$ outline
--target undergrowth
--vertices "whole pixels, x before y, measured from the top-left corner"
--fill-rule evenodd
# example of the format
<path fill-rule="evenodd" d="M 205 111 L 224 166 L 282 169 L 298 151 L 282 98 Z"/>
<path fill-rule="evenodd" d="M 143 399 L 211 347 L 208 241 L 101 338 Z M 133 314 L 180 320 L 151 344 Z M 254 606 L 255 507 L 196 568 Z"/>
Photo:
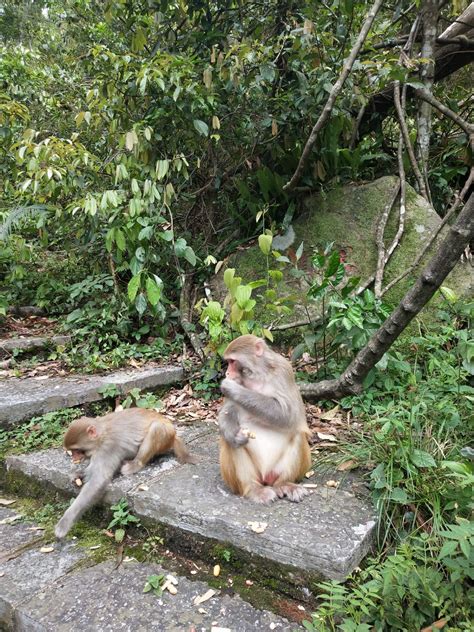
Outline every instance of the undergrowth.
<path fill-rule="evenodd" d="M 378 537 L 377 552 L 343 584 L 333 581 L 320 584 L 320 604 L 311 621 L 305 624 L 308 630 L 322 632 L 330 631 L 359 632 L 398 630 L 418 632 L 426 627 L 455 632 L 472 629 L 472 618 L 474 567 L 474 525 L 472 521 L 474 478 L 473 446 L 474 422 L 474 391 L 465 352 L 466 346 L 472 345 L 472 335 L 465 322 L 445 323 L 433 331 L 423 332 L 395 345 L 374 374 L 372 384 L 359 396 L 346 398 L 341 402 L 362 420 L 362 431 L 355 433 L 344 448 L 346 454 L 365 467 L 378 517 Z"/>

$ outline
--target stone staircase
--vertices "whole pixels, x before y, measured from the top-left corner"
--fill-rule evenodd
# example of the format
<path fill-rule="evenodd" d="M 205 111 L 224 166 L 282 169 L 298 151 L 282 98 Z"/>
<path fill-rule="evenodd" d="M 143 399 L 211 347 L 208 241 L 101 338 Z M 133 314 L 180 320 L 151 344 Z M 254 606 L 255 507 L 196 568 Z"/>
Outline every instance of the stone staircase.
<path fill-rule="evenodd" d="M 218 465 L 218 441 L 216 424 L 194 423 L 177 427 L 178 431 L 192 452 L 200 458 L 196 465 L 181 465 L 171 456 L 161 457 L 138 474 L 114 479 L 102 502 L 107 506 L 125 497 L 132 512 L 148 525 L 157 525 L 192 558 L 219 546 L 233 552 L 243 567 L 271 578 L 271 585 L 303 603 L 314 602 L 314 581 L 320 579 L 343 579 L 354 570 L 368 551 L 374 538 L 376 524 L 373 510 L 359 478 L 339 472 L 314 475 L 306 481 L 312 492 L 298 505 L 282 500 L 266 508 L 230 494 L 221 480 Z M 142 593 L 147 575 L 166 572 L 149 564 L 125 563 L 116 570 L 111 562 L 92 563 L 78 543 L 70 539 L 66 545 L 52 544 L 54 550 L 47 555 L 41 552 L 37 532 L 22 523 L 7 524 L 12 510 L 0 507 L 0 629 L 29 630 L 130 630 L 215 630 L 295 630 L 299 627 L 271 613 L 256 609 L 235 596 L 218 593 L 199 608 L 193 605 L 194 596 L 205 593 L 210 587 L 185 577 L 178 577 L 178 595 L 165 594 L 160 597 Z M 183 373 L 180 367 L 151 367 L 138 371 L 120 371 L 103 376 L 75 376 L 40 380 L 12 378 L 0 381 L 0 426 L 13 427 L 35 415 L 100 399 L 99 388 L 113 383 L 124 393 L 133 388 L 149 389 L 183 380 Z M 70 458 L 60 449 L 50 449 L 31 454 L 7 456 L 0 471 L 2 495 L 15 492 L 33 498 L 72 497 L 78 491 L 72 482 Z"/>

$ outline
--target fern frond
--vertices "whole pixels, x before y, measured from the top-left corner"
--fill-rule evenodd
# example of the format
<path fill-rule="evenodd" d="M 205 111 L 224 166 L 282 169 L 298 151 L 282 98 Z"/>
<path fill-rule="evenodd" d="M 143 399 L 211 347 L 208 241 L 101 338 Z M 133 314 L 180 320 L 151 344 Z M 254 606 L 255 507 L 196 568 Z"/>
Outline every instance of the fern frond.
<path fill-rule="evenodd" d="M 17 226 L 24 220 L 33 216 L 45 214 L 48 210 L 49 206 L 42 204 L 37 205 L 25 206 L 19 206 L 12 209 L 0 225 L 0 240 L 5 241 L 11 233 L 13 227 Z"/>

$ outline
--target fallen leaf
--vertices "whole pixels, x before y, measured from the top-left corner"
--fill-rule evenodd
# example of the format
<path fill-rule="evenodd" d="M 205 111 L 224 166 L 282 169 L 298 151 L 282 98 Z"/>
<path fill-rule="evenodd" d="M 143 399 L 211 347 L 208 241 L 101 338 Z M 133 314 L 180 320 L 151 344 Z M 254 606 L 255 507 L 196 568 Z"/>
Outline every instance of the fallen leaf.
<path fill-rule="evenodd" d="M 16 502 L 16 500 L 15 499 L 11 500 L 2 498 L 0 498 L 0 506 L 8 506 Z"/>
<path fill-rule="evenodd" d="M 328 480 L 325 484 L 327 487 L 338 488 L 340 483 L 338 481 L 332 480 Z"/>
<path fill-rule="evenodd" d="M 350 470 L 356 467 L 357 465 L 356 461 L 354 459 L 350 459 L 350 460 L 345 461 L 338 465 L 336 469 L 339 471 L 345 471 Z"/>
<path fill-rule="evenodd" d="M 218 564 L 214 566 L 213 570 L 213 574 L 215 577 L 219 576 L 220 572 L 220 565 Z"/>
<path fill-rule="evenodd" d="M 305 473 L 305 478 L 311 478 L 314 474 L 315 473 L 314 470 L 311 470 Z"/>
<path fill-rule="evenodd" d="M 249 520 L 248 525 L 251 529 L 253 531 L 256 533 L 263 533 L 266 529 L 268 525 L 268 523 L 264 522 L 256 522 L 250 521 Z"/>
<path fill-rule="evenodd" d="M 173 575 L 169 574 L 166 576 L 166 580 L 170 582 L 172 585 L 176 586 L 178 585 L 178 581 Z"/>
<path fill-rule="evenodd" d="M 317 432 L 316 434 L 321 441 L 326 441 L 335 442 L 338 440 L 337 439 L 333 434 L 329 434 L 320 432 Z"/>
<path fill-rule="evenodd" d="M 217 592 L 216 590 L 210 589 L 207 592 L 200 596 L 195 597 L 194 601 L 193 599 L 193 604 L 195 605 L 199 605 L 204 602 L 212 598 Z"/>
<path fill-rule="evenodd" d="M 321 421 L 322 420 L 332 420 L 337 414 L 341 406 L 337 405 L 334 408 L 327 411 L 320 416 Z"/>
<path fill-rule="evenodd" d="M 50 553 L 54 551 L 54 546 L 45 546 L 40 548 L 40 552 L 45 553 Z"/>

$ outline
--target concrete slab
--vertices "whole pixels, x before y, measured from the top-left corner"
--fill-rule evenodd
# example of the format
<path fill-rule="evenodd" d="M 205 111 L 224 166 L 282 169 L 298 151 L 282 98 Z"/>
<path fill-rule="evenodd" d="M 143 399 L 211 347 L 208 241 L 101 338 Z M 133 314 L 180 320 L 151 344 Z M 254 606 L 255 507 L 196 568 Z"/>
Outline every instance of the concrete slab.
<path fill-rule="evenodd" d="M 116 385 L 120 392 L 125 393 L 134 388 L 145 389 L 151 389 L 159 386 L 172 384 L 181 381 L 184 375 L 182 368 L 177 366 L 154 367 L 137 370 L 123 370 L 103 375 L 73 375 L 62 378 L 43 377 L 39 378 L 7 378 L 0 381 L 0 427 L 7 427 L 16 423 L 47 412 L 100 400 L 104 397 L 99 391 L 102 387 L 112 384 Z"/>
<path fill-rule="evenodd" d="M 125 496 L 136 515 L 169 525 L 187 533 L 229 544 L 246 552 L 298 570 L 308 571 L 324 578 L 343 579 L 357 566 L 371 546 L 376 526 L 373 509 L 368 501 L 357 497 L 349 479 L 337 489 L 325 487 L 323 478 L 316 489 L 299 504 L 281 500 L 266 508 L 233 495 L 227 490 L 220 477 L 217 459 L 217 430 L 213 427 L 196 426 L 183 432 L 183 437 L 193 452 L 201 455 L 201 461 L 196 465 L 180 465 L 172 458 L 164 457 L 137 475 L 116 478 L 103 499 L 109 504 Z M 60 450 L 50 450 L 32 455 L 7 457 L 7 468 L 12 471 L 18 471 L 38 481 L 47 482 L 68 494 L 78 493 L 71 484 L 70 461 Z M 265 522 L 267 526 L 264 532 L 258 534 L 251 530 L 250 522 Z M 332 473 L 325 478 L 337 478 Z"/>
<path fill-rule="evenodd" d="M 292 624 L 272 613 L 255 609 L 237 596 L 217 594 L 200 605 L 192 604 L 195 598 L 204 594 L 209 590 L 209 585 L 199 581 L 193 582 L 185 578 L 178 578 L 177 595 L 172 595 L 166 591 L 160 596 L 143 592 L 148 575 L 168 574 L 166 570 L 154 564 L 124 563 L 116 570 L 110 561 L 64 577 L 54 584 L 44 587 L 31 599 L 17 608 L 15 615 L 15 631 L 20 632 L 68 632 L 72 629 L 76 632 L 130 632 L 181 632 L 192 630 L 197 632 L 223 629 L 234 632 L 270 631 L 287 632 L 303 629 L 296 624 Z"/>
<path fill-rule="evenodd" d="M 16 350 L 20 350 L 24 352 L 28 352 L 44 348 L 49 346 L 53 347 L 66 345 L 71 342 L 71 337 L 67 335 L 54 335 L 56 336 L 38 337 L 29 337 L 4 339 L 0 340 L 0 357 Z"/>
<path fill-rule="evenodd" d="M 44 540 L 38 541 L 38 533 L 33 531 L 31 525 L 14 523 L 10 525 L 0 525 L 0 539 L 2 543 L 3 554 L 0 558 L 0 629 L 17 629 L 14 621 L 16 608 L 26 599 L 30 598 L 39 590 L 72 570 L 87 555 L 80 549 L 70 542 L 61 548 L 58 544 L 53 551 L 45 553 L 40 550 L 45 545 Z M 9 551 L 4 550 L 9 547 Z M 4 513 L 3 509 L 0 514 Z"/>
<path fill-rule="evenodd" d="M 12 555 L 18 550 L 24 547 L 32 544 L 38 541 L 42 538 L 42 534 L 36 530 L 31 528 L 31 526 L 17 521 L 16 517 L 21 516 L 20 512 L 2 507 L 0 507 L 0 562 Z"/>

